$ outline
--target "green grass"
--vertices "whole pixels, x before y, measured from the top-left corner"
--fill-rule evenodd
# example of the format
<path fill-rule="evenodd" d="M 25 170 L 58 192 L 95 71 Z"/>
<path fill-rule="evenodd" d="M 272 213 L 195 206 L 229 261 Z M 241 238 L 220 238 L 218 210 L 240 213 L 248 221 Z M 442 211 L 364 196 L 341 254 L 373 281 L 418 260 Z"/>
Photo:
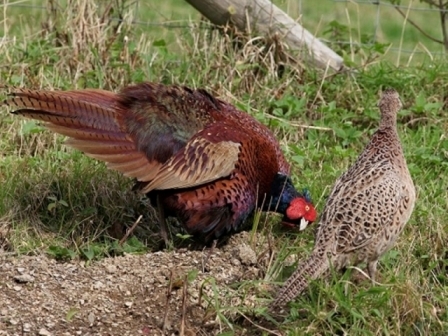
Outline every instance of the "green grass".
<path fill-rule="evenodd" d="M 288 63 L 280 67 L 274 60 L 282 52 L 273 45 L 270 55 L 263 54 L 258 45 L 247 43 L 243 49 L 235 48 L 229 37 L 204 29 L 181 29 L 173 31 L 151 26 L 138 28 L 125 24 L 116 31 L 114 23 L 89 30 L 74 26 L 75 19 L 59 21 L 55 28 L 33 29 L 27 20 L 29 14 L 23 9 L 10 7 L 6 12 L 8 16 L 3 26 L 9 37 L 18 37 L 0 44 L 0 76 L 6 86 L 24 86 L 32 88 L 66 88 L 99 87 L 115 90 L 130 83 L 146 80 L 203 87 L 251 114 L 274 130 L 293 168 L 293 180 L 298 187 L 308 187 L 320 212 L 335 180 L 355 160 L 377 125 L 379 116 L 376 105 L 380 88 L 394 86 L 401 95 L 405 107 L 399 116 L 399 131 L 410 170 L 418 191 L 418 200 L 412 218 L 395 247 L 380 260 L 381 286 L 372 286 L 368 283 L 352 284 L 349 272 L 314 282 L 307 293 L 295 301 L 285 322 L 268 327 L 293 335 L 440 335 L 448 333 L 448 278 L 447 273 L 448 209 L 448 119 L 447 114 L 448 62 L 441 60 L 395 64 L 397 54 L 384 56 L 366 49 L 358 51 L 354 60 L 359 65 L 373 55 L 376 61 L 360 68 L 358 73 L 325 77 L 318 71 Z M 47 253 L 59 259 L 80 257 L 88 260 L 128 252 L 138 253 L 157 247 L 155 212 L 148 205 L 147 200 L 131 191 L 132 181 L 106 169 L 103 165 L 61 145 L 63 140 L 31 122 L 12 117 L 3 108 L 0 115 L 0 247 L 15 253 Z M 261 217 L 260 230 L 272 235 L 278 254 L 263 280 L 270 282 L 284 280 L 294 267 L 283 267 L 283 260 L 292 253 L 304 258 L 312 248 L 313 228 L 301 234 L 287 233 L 276 229 L 276 216 Z M 138 20 L 184 21 L 199 16 L 179 0 L 156 7 L 147 3 L 138 13 Z M 236 331 L 241 329 L 241 320 L 233 317 L 234 308 L 225 307 L 216 302 L 215 307 L 219 317 Z M 304 2 L 303 22 L 317 26 L 336 18 L 321 16 Z M 122 247 L 116 243 L 124 229 L 131 226 L 141 214 L 145 216 L 130 240 Z M 401 41 L 400 22 L 393 27 L 389 17 L 387 26 L 382 27 L 385 41 Z M 236 285 L 241 292 L 260 287 L 257 282 Z M 55 43 L 56 36 L 77 46 L 73 50 L 65 44 Z M 363 27 L 354 27 L 362 33 L 373 20 L 361 20 Z M 296 12 L 291 3 L 279 2 L 280 6 Z M 410 47 L 420 38 L 414 37 L 405 44 Z M 240 307 L 238 312 L 253 316 Z M 260 300 L 260 312 L 265 301 Z"/>
<path fill-rule="evenodd" d="M 336 49 L 343 49 L 349 59 L 356 59 L 356 55 L 352 53 L 353 49 L 348 45 L 337 46 L 334 42 L 339 41 L 358 43 L 371 43 L 374 35 L 377 42 L 390 44 L 390 48 L 385 55 L 387 59 L 396 64 L 406 64 L 410 62 L 420 62 L 433 57 L 439 57 L 444 50 L 443 45 L 433 41 L 421 33 L 401 16 L 398 11 L 392 7 L 386 5 L 391 3 L 387 1 L 382 1 L 378 11 L 378 6 L 354 1 L 340 2 L 325 0 L 319 0 L 314 2 L 302 1 L 302 13 L 300 13 L 299 2 L 285 0 L 280 2 L 281 7 L 285 9 L 294 16 L 300 16 L 305 27 L 316 35 L 330 41 L 330 46 Z M 442 40 L 442 33 L 438 11 L 423 11 L 415 9 L 429 9 L 428 5 L 419 1 L 409 0 L 398 1 L 402 7 L 401 11 L 408 15 L 409 19 L 417 24 L 421 29 L 434 38 Z M 340 31 L 340 35 L 334 33 L 334 29 L 330 29 L 331 33 L 326 33 L 333 20 L 349 29 Z M 407 7 L 411 9 L 407 14 Z"/>
<path fill-rule="evenodd" d="M 275 0 L 274 3 L 303 25 L 307 30 L 329 42 L 330 46 L 340 53 L 348 60 L 355 61 L 366 58 L 366 50 L 359 50 L 355 45 L 361 43 L 370 44 L 375 41 L 387 45 L 385 58 L 397 65 L 412 63 L 418 63 L 435 58 L 445 57 L 443 45 L 428 38 L 403 18 L 395 8 L 386 5 L 391 3 L 385 0 L 380 7 L 374 5 L 349 1 L 318 0 L 314 1 Z M 124 11 L 130 14 L 135 22 L 133 32 L 138 36 L 143 36 L 152 40 L 165 40 L 172 50 L 178 51 L 178 40 L 188 38 L 191 32 L 188 28 L 192 21 L 197 21 L 201 15 L 183 0 L 168 0 L 160 2 L 148 1 L 127 1 L 114 2 L 113 12 L 116 19 L 120 17 L 119 13 Z M 47 21 L 45 7 L 54 8 L 56 13 L 62 14 L 67 1 L 24 0 L 19 2 L 5 1 L 0 7 L 2 11 L 0 15 L 0 35 L 5 35 L 10 38 L 25 36 L 38 38 L 40 34 L 40 24 Z M 442 40 L 442 32 L 439 12 L 419 9 L 430 9 L 426 3 L 413 0 L 403 0 L 399 2 L 402 12 L 432 38 Z M 106 3 L 99 3 L 100 11 L 109 8 Z M 46 22 L 51 24 L 59 19 Z M 124 20 L 130 17 L 126 14 Z M 352 42 L 353 46 L 345 43 Z M 346 44 L 337 44 L 342 41 Z M 375 49 L 375 43 L 371 48 Z M 369 58 L 369 62 L 375 61 Z"/>

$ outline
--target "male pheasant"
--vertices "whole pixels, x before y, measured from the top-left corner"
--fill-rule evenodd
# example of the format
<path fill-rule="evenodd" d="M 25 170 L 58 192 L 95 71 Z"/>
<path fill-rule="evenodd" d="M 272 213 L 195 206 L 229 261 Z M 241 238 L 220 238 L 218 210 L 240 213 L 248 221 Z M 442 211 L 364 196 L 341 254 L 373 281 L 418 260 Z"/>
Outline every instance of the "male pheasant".
<path fill-rule="evenodd" d="M 415 188 L 406 164 L 396 127 L 397 114 L 402 105 L 397 92 L 393 89 L 386 89 L 383 93 L 378 105 L 381 112 L 381 119 L 379 127 L 362 153 L 354 164 L 337 180 L 327 201 L 318 225 L 314 248 L 311 255 L 286 282 L 272 304 L 271 308 L 282 306 L 296 297 L 308 286 L 309 281 L 317 278 L 329 270 L 330 266 L 337 270 L 351 265 L 355 265 L 363 262 L 367 263 L 369 276 L 374 282 L 378 258 L 392 247 L 410 217 L 414 207 L 416 196 Z"/>
<path fill-rule="evenodd" d="M 316 212 L 307 194 L 302 194 L 296 191 L 289 176 L 290 169 L 272 132 L 249 115 L 214 97 L 204 90 L 193 90 L 186 87 L 164 85 L 153 83 L 142 83 L 126 87 L 118 93 L 94 89 L 67 91 L 45 91 L 18 89 L 10 93 L 5 103 L 10 106 L 20 108 L 12 113 L 45 122 L 44 126 L 55 132 L 69 137 L 67 144 L 94 158 L 106 162 L 109 167 L 137 180 L 137 189 L 148 195 L 153 205 L 159 209 L 163 239 L 167 240 L 164 214 L 179 218 L 187 232 L 203 242 L 209 242 L 226 234 L 239 230 L 247 216 L 264 203 L 263 210 L 284 213 L 284 221 L 304 228 L 316 219 Z"/>

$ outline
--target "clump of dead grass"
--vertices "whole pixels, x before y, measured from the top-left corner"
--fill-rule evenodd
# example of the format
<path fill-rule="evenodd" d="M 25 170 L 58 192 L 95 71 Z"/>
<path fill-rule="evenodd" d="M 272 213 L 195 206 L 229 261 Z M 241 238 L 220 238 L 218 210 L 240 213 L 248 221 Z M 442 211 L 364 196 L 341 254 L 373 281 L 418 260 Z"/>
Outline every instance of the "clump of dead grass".
<path fill-rule="evenodd" d="M 54 64 L 73 79 L 75 83 L 86 84 L 85 80 L 80 83 L 81 78 L 87 76 L 92 72 L 101 72 L 102 83 L 105 89 L 110 89 L 125 85 L 130 71 L 136 67 L 140 61 L 139 54 L 135 51 L 130 51 L 128 45 L 129 38 L 132 33 L 132 25 L 133 13 L 130 9 L 130 1 L 125 0 L 109 2 L 97 2 L 86 0 L 70 0 L 63 9 L 58 2 L 52 0 L 48 1 L 48 19 L 43 24 L 43 34 L 54 38 L 54 44 L 60 51 L 60 59 Z M 116 70 L 110 72 L 111 68 Z"/>
<path fill-rule="evenodd" d="M 288 86 L 294 83 L 302 83 L 305 67 L 289 49 L 287 45 L 278 34 L 264 35 L 259 35 L 254 32 L 242 32 L 231 26 L 218 27 L 202 22 L 197 27 L 192 29 L 192 40 L 178 39 L 178 44 L 191 59 L 202 60 L 202 66 L 208 71 L 204 73 L 204 82 L 213 83 L 212 89 L 218 92 L 224 92 L 228 95 L 233 97 L 233 93 L 243 92 L 247 95 L 253 96 L 258 91 L 268 92 L 272 97 L 279 98 Z M 272 86 L 274 82 L 281 85 Z"/>
<path fill-rule="evenodd" d="M 118 0 L 110 2 L 101 2 L 85 0 L 70 0 L 62 5 L 59 1 L 49 0 L 47 4 L 47 11 L 40 23 L 41 29 L 33 32 L 33 35 L 20 37 L 6 36 L 0 42 L 0 51 L 3 55 L 3 59 L 9 61 L 12 66 L 1 69 L 2 75 L 13 80 L 14 84 L 19 86 L 26 85 L 30 87 L 53 87 L 62 88 L 66 85 L 71 88 L 98 87 L 113 89 L 129 84 L 133 70 L 142 66 L 142 60 L 138 51 L 138 43 L 131 43 L 133 36 L 133 17 L 134 13 L 131 0 Z M 5 14 L 6 12 L 9 4 L 5 4 Z M 64 78 L 70 78 L 69 82 L 64 81 Z"/>

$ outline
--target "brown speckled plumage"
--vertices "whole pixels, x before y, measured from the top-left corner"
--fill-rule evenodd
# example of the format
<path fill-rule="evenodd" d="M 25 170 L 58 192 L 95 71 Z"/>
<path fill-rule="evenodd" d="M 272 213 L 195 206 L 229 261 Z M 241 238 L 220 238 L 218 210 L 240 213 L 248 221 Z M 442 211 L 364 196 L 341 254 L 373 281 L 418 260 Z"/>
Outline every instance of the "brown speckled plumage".
<path fill-rule="evenodd" d="M 286 304 L 302 292 L 308 285 L 309 281 L 323 275 L 331 266 L 338 270 L 349 265 L 355 265 L 363 262 L 367 263 L 369 274 L 373 282 L 375 278 L 376 268 L 379 257 L 392 247 L 410 217 L 414 207 L 416 195 L 415 188 L 406 164 L 396 127 L 397 114 L 402 106 L 397 92 L 392 89 L 385 89 L 378 105 L 381 112 L 381 119 L 379 128 L 372 137 L 369 143 L 353 165 L 337 180 L 325 206 L 318 225 L 314 248 L 308 260 L 301 264 L 292 276 L 288 279 L 272 304 L 273 308 Z"/>
<path fill-rule="evenodd" d="M 204 90 L 193 90 L 185 87 L 164 85 L 152 83 L 143 83 L 127 87 L 118 93 L 92 89 L 72 91 L 37 91 L 25 89 L 14 90 L 4 102 L 9 106 L 20 108 L 13 113 L 45 122 L 44 126 L 58 133 L 69 137 L 67 144 L 82 151 L 92 157 L 106 162 L 109 167 L 137 180 L 137 189 L 149 196 L 153 204 L 158 206 L 162 214 L 179 217 L 187 231 L 198 238 L 207 241 L 239 229 L 242 223 L 255 207 L 272 198 L 272 207 L 265 206 L 264 210 L 273 210 L 278 203 L 277 211 L 285 214 L 291 201 L 298 198 L 308 205 L 310 210 L 298 214 L 310 222 L 315 219 L 315 211 L 308 199 L 295 190 L 289 178 L 289 167 L 272 132 L 249 115 L 212 96 Z"/>

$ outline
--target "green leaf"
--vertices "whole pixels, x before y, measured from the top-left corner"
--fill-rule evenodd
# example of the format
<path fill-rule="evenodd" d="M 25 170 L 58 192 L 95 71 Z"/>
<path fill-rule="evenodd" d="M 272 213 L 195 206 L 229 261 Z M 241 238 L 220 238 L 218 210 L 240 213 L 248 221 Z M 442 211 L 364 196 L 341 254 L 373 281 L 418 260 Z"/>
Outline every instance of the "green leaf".
<path fill-rule="evenodd" d="M 153 46 L 158 47 L 166 47 L 166 43 L 164 39 L 158 39 L 160 40 L 156 40 L 153 42 Z"/>
<path fill-rule="evenodd" d="M 51 245 L 48 249 L 47 253 L 54 257 L 55 259 L 62 260 L 68 260 L 72 259 L 76 257 L 76 252 L 68 248 L 55 245 Z"/>
<path fill-rule="evenodd" d="M 79 311 L 77 308 L 73 307 L 71 307 L 67 312 L 65 317 L 66 321 L 70 322 Z"/>
<path fill-rule="evenodd" d="M 191 236 L 193 235 L 185 234 L 177 233 L 176 236 L 177 237 L 183 240 L 185 240 L 193 237 Z"/>
<path fill-rule="evenodd" d="M 199 271 L 196 269 L 192 269 L 194 270 L 189 271 L 187 275 L 188 284 L 189 283 L 190 283 L 196 279 Z"/>
<path fill-rule="evenodd" d="M 95 252 L 94 249 L 89 247 L 90 248 L 85 248 L 81 250 L 83 254 L 89 261 L 93 260 L 95 256 Z"/>

